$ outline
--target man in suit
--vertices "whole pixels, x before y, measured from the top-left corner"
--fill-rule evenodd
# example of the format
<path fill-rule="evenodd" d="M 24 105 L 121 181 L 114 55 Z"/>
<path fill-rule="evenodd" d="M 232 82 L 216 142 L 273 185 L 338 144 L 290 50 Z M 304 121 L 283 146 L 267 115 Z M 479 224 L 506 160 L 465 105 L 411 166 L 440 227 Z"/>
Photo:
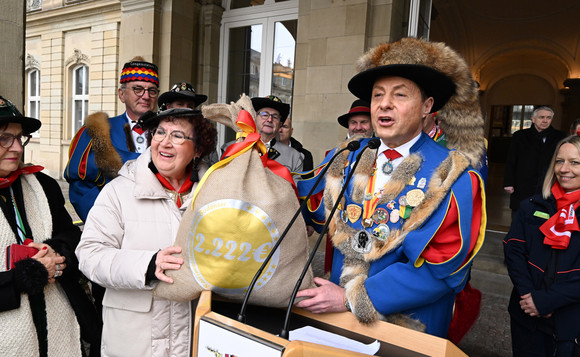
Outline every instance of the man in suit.
<path fill-rule="evenodd" d="M 532 114 L 532 124 L 530 128 L 516 131 L 512 137 L 505 165 L 504 180 L 504 190 L 510 194 L 510 207 L 513 213 L 518 210 L 521 201 L 536 194 L 541 193 L 543 183 L 547 168 L 554 153 L 557 143 L 566 136 L 564 132 L 557 130 L 551 126 L 554 114 L 551 108 L 544 106 L 535 109 Z"/>

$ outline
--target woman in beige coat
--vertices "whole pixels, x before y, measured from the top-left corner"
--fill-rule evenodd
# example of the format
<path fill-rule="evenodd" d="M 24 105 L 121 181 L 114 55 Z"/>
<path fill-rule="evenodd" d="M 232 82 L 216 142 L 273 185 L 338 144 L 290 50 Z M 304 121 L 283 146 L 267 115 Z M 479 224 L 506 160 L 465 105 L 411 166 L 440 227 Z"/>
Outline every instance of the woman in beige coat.
<path fill-rule="evenodd" d="M 190 304 L 157 299 L 152 292 L 157 280 L 172 282 L 163 272 L 169 269 L 179 269 L 184 260 L 171 256 L 182 249 L 173 245 L 182 214 L 190 203 L 197 183 L 208 167 L 199 160 L 215 147 L 216 130 L 197 110 L 177 108 L 167 110 L 145 121 L 144 127 L 152 129 L 151 147 L 136 160 L 127 162 L 119 172 L 119 176 L 103 188 L 88 216 L 80 243 L 76 251 L 82 272 L 90 279 L 106 288 L 103 304 L 103 315 L 102 356 L 189 356 L 192 316 Z"/>

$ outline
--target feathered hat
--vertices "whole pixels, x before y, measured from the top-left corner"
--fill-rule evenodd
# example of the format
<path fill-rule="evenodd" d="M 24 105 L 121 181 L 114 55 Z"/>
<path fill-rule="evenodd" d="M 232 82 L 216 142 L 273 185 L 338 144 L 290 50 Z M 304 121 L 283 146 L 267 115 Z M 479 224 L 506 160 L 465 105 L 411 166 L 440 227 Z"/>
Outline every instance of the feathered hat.
<path fill-rule="evenodd" d="M 404 38 L 397 42 L 381 44 L 371 49 L 358 59 L 356 66 L 357 74 L 352 78 L 348 85 L 350 91 L 361 99 L 370 101 L 372 87 L 376 79 L 385 76 L 398 76 L 412 80 L 425 91 L 427 95 L 434 98 L 434 103 L 432 111 L 438 111 L 437 116 L 440 121 L 440 125 L 447 138 L 447 147 L 461 152 L 467 156 L 474 168 L 481 168 L 485 150 L 484 137 L 484 121 L 480 109 L 477 85 L 473 78 L 466 62 L 461 55 L 443 43 L 433 42 L 412 38 Z"/>

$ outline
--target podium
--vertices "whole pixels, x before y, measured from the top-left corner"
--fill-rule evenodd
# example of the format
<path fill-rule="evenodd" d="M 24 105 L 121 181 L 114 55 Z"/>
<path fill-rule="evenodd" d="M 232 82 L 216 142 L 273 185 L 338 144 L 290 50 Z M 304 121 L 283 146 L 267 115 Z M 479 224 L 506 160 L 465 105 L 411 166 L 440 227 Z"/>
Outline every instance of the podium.
<path fill-rule="evenodd" d="M 254 356 L 310 357 L 351 356 L 368 356 L 368 355 L 303 341 L 290 341 L 276 336 L 282 327 L 285 311 L 266 307 L 248 306 L 246 311 L 247 323 L 237 322 L 236 317 L 241 304 L 230 303 L 214 300 L 210 291 L 204 291 L 200 296 L 195 314 L 193 342 L 193 356 L 230 357 L 239 357 L 239 350 L 244 348 Z M 434 356 L 457 357 L 468 356 L 450 341 L 382 321 L 369 326 L 361 324 L 351 312 L 315 314 L 299 308 L 293 308 L 292 313 L 290 330 L 308 325 L 344 336 L 368 344 L 378 339 L 381 347 L 375 356 Z"/>

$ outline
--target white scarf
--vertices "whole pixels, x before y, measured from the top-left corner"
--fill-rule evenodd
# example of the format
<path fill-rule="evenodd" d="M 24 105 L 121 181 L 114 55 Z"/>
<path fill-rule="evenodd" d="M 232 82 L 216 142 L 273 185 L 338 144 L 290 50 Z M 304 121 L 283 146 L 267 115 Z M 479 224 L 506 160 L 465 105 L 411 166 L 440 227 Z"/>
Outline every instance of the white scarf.
<path fill-rule="evenodd" d="M 48 338 L 48 356 L 81 356 L 80 335 L 80 329 L 73 310 L 59 283 L 46 284 L 44 291 L 46 307 Z M 19 308 L 0 313 L 0 356 L 39 356 L 38 341 L 27 294 L 22 294 Z M 50 238 L 52 234 L 52 219 L 48 202 L 42 187 L 34 175 L 22 175 L 21 179 L 24 204 L 29 225 L 37 242 Z M 12 229 L 3 213 L 0 217 L 0 249 L 17 242 Z M 0 271 L 6 271 L 5 254 L 1 253 L 0 258 Z M 0 199 L 12 199 L 9 197 L 0 197 Z"/>

